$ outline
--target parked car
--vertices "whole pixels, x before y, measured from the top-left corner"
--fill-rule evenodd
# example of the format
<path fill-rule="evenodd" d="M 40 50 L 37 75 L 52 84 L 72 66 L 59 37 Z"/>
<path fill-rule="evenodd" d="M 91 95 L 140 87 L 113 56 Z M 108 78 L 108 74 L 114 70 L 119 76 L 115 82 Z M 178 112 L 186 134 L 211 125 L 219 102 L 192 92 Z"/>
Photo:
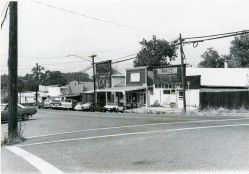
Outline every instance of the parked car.
<path fill-rule="evenodd" d="M 47 109 L 48 108 L 52 108 L 52 100 L 50 99 L 45 99 L 43 104 L 43 108 Z"/>
<path fill-rule="evenodd" d="M 30 108 L 22 106 L 24 105 L 18 104 L 18 106 L 17 115 L 18 119 L 22 119 L 24 121 L 28 120 L 30 116 L 32 116 L 37 113 L 37 112 L 36 108 Z M 9 113 L 9 105 L 7 104 L 1 104 L 1 122 L 8 121 Z"/>
<path fill-rule="evenodd" d="M 97 111 L 102 112 L 106 112 L 106 108 L 99 105 L 99 104 L 94 103 L 89 106 L 89 110 L 92 112 Z"/>
<path fill-rule="evenodd" d="M 93 102 L 87 102 L 83 104 L 82 107 L 83 111 L 85 111 L 90 110 L 90 106 L 93 105 Z"/>
<path fill-rule="evenodd" d="M 119 104 L 109 103 L 108 103 L 104 106 L 106 109 L 106 111 L 115 112 L 119 112 L 123 113 L 124 109 L 124 107 Z"/>
<path fill-rule="evenodd" d="M 52 100 L 51 105 L 51 109 L 61 109 L 61 100 Z"/>
<path fill-rule="evenodd" d="M 75 105 L 74 110 L 81 111 L 83 110 L 82 107 L 83 102 L 82 104 L 82 102 L 78 102 L 76 106 Z"/>
<path fill-rule="evenodd" d="M 78 101 L 77 100 L 69 99 L 65 99 L 61 101 L 61 103 L 60 108 L 63 109 L 73 110 L 76 105 L 77 105 Z"/>

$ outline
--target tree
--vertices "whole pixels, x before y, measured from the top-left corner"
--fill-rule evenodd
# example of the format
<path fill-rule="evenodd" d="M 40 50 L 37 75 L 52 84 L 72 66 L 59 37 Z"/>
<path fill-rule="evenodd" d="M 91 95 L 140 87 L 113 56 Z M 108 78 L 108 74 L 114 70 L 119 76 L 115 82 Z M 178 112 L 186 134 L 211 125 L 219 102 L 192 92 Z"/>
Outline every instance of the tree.
<path fill-rule="evenodd" d="M 161 66 L 168 65 L 171 63 L 169 62 L 176 59 L 174 58 L 178 55 L 177 54 L 176 52 L 178 48 L 177 47 L 175 44 L 171 44 L 165 40 L 156 39 L 156 36 L 153 36 L 152 40 L 148 41 L 144 39 L 139 43 L 142 45 L 142 48 L 137 55 L 137 57 L 134 61 L 134 65 L 135 67 L 142 66 L 150 66 L 148 67 L 157 66 Z"/>
<path fill-rule="evenodd" d="M 36 67 L 33 67 L 31 71 L 32 71 L 32 74 L 35 79 L 36 83 L 39 83 L 40 78 L 43 74 L 42 71 L 46 69 L 45 68 L 39 65 L 37 64 L 39 63 L 36 63 Z"/>
<path fill-rule="evenodd" d="M 44 85 L 48 86 L 49 85 L 54 85 L 65 86 L 67 84 L 67 80 L 63 77 L 62 78 L 62 73 L 60 71 L 56 71 L 50 72 L 51 71 L 46 71 L 47 75 L 46 79 L 44 79 L 43 84 Z"/>
<path fill-rule="evenodd" d="M 204 52 L 201 56 L 204 60 L 199 63 L 198 66 L 198 67 L 205 68 L 224 68 L 224 58 L 221 58 L 218 53 L 217 51 L 212 48 L 208 48 L 207 51 Z"/>
<path fill-rule="evenodd" d="M 228 61 L 230 67 L 242 68 L 249 67 L 249 34 L 242 34 L 244 35 L 236 36 L 235 38 L 232 42 L 231 40 L 230 55 Z"/>
<path fill-rule="evenodd" d="M 68 83 L 75 80 L 79 81 L 88 82 L 93 81 L 88 77 L 90 76 L 86 73 L 80 72 L 73 72 L 71 73 L 62 73 L 62 78 L 63 76 L 66 80 L 67 78 L 67 84 L 70 84 Z"/>

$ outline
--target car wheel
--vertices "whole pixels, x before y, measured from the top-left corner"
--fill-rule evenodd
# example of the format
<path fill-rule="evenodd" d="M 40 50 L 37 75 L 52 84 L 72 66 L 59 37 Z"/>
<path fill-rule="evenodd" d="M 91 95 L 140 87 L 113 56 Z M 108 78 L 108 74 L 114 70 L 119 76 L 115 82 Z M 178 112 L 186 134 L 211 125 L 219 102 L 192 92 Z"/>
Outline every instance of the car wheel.
<path fill-rule="evenodd" d="M 91 109 L 91 112 L 94 112 L 94 109 Z"/>
<path fill-rule="evenodd" d="M 29 114 L 23 114 L 22 117 L 22 121 L 27 121 L 29 118 Z"/>

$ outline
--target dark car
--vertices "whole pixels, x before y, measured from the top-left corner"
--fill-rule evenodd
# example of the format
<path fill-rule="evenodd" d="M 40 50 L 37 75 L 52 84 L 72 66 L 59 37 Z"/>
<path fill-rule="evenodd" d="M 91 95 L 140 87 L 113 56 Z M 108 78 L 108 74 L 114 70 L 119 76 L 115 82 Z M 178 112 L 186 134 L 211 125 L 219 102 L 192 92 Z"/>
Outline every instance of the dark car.
<path fill-rule="evenodd" d="M 28 120 L 30 116 L 32 116 L 37 113 L 37 112 L 36 108 L 30 108 L 32 107 L 28 108 L 23 106 L 24 105 L 18 104 L 18 106 L 17 115 L 18 119 L 22 119 L 24 121 Z M 8 121 L 9 113 L 9 105 L 7 104 L 1 104 L 1 122 Z"/>
<path fill-rule="evenodd" d="M 89 110 L 92 112 L 97 111 L 102 112 L 106 112 L 106 109 L 98 104 L 94 104 L 93 102 L 93 104 L 89 106 Z"/>

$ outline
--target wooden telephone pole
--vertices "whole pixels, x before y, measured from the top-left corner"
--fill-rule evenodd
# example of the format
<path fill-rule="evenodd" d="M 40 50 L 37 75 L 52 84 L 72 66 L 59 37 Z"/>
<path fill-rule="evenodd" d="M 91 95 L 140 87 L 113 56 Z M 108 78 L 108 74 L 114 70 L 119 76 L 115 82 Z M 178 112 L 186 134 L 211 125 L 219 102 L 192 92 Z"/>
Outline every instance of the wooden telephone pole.
<path fill-rule="evenodd" d="M 94 95 L 93 93 L 94 102 L 97 103 L 97 97 L 96 92 L 96 88 L 95 75 L 95 69 L 94 58 L 98 55 L 93 55 L 89 57 L 93 58 L 92 59 L 93 70 L 93 74 L 94 88 Z"/>
<path fill-rule="evenodd" d="M 181 35 L 181 33 L 179 37 L 180 45 L 181 61 L 181 66 L 182 76 L 182 80 L 183 96 L 183 105 L 184 113 L 186 113 L 186 103 L 185 88 L 185 74 L 186 76 L 185 71 L 183 56 L 184 56 L 182 42 L 183 41 Z"/>
<path fill-rule="evenodd" d="M 36 95 L 35 93 L 36 97 L 36 107 L 38 104 L 38 88 L 39 74 L 39 67 L 37 62 L 36 64 Z"/>
<path fill-rule="evenodd" d="M 18 136 L 17 107 L 18 98 L 17 87 L 17 80 L 18 74 L 17 76 L 18 58 L 18 9 L 17 2 L 15 1 L 10 1 L 9 4 L 10 17 L 9 32 L 9 58 L 8 62 L 9 80 L 9 87 L 8 95 L 9 99 L 9 112 L 8 131 L 8 135 L 9 143 L 13 143 Z"/>

